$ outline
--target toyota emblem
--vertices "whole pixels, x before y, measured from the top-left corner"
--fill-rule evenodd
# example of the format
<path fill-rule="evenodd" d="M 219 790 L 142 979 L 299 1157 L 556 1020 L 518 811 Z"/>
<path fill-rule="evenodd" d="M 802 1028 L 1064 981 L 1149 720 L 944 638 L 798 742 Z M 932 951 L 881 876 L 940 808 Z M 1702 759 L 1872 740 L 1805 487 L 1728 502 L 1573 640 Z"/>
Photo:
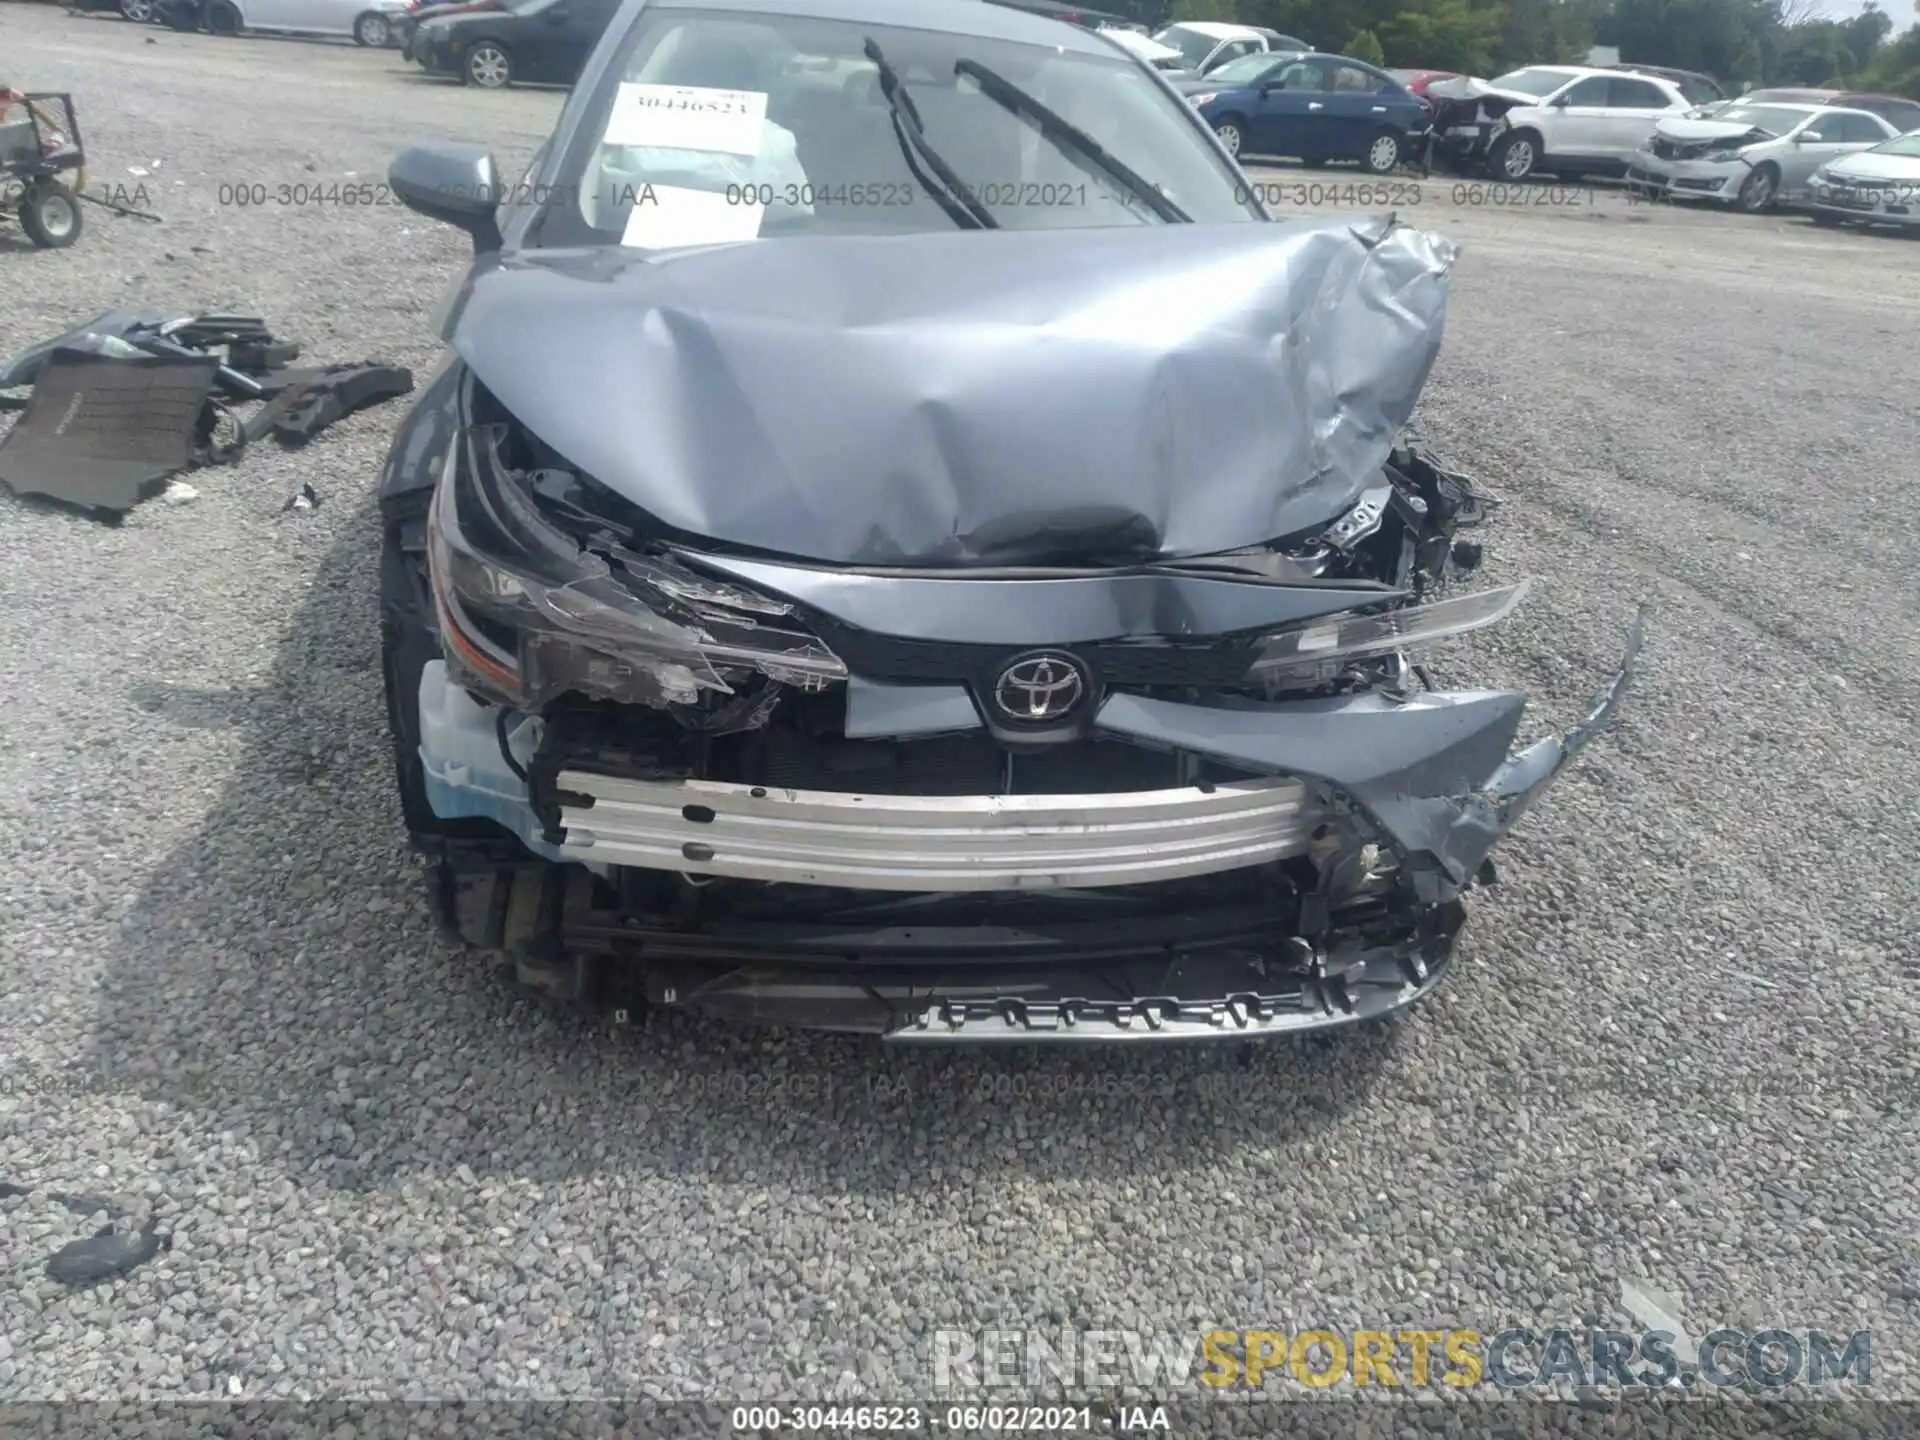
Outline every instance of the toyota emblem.
<path fill-rule="evenodd" d="M 1056 653 L 1040 653 L 1016 659 L 1001 672 L 994 689 L 994 700 L 998 709 L 1009 718 L 1026 722 L 1059 720 L 1074 710 L 1088 689 L 1082 667 L 1071 657 Z"/>

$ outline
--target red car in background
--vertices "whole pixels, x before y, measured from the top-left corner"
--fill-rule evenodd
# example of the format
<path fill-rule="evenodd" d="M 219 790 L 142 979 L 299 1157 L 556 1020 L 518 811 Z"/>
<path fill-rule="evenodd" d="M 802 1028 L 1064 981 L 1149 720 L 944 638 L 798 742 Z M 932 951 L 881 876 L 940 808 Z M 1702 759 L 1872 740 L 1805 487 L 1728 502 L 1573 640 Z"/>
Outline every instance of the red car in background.
<path fill-rule="evenodd" d="M 504 11 L 507 7 L 507 0 L 413 0 L 404 16 L 398 17 L 393 22 L 393 35 L 402 52 L 403 58 L 411 60 L 413 40 L 421 23 L 429 19 L 483 12 Z"/>
<path fill-rule="evenodd" d="M 1393 69 L 1386 72 L 1413 94 L 1423 99 L 1427 97 L 1427 87 L 1434 82 L 1458 78 L 1458 72 L 1433 69 Z"/>

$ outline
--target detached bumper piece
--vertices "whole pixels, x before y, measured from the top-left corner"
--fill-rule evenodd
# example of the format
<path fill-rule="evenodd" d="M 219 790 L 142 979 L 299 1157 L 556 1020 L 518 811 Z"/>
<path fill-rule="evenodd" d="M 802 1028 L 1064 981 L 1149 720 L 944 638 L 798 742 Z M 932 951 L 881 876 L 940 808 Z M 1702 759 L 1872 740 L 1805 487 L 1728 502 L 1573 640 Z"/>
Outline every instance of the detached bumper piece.
<path fill-rule="evenodd" d="M 1170 967 L 1159 977 L 1168 993 L 1155 993 L 1149 976 L 1129 998 L 1116 998 L 1087 983 L 1074 995 L 1019 993 L 987 997 L 943 997 L 919 1010 L 907 1022 L 883 1032 L 885 1040 L 901 1044 L 1106 1041 L 1159 1042 L 1256 1038 L 1333 1028 L 1381 1018 L 1414 1003 L 1441 984 L 1449 972 L 1464 910 L 1457 902 L 1430 914 L 1425 930 L 1393 945 L 1350 944 L 1329 954 L 1296 937 L 1284 947 L 1293 969 L 1272 962 L 1222 957 L 1213 963 L 1187 962 Z"/>

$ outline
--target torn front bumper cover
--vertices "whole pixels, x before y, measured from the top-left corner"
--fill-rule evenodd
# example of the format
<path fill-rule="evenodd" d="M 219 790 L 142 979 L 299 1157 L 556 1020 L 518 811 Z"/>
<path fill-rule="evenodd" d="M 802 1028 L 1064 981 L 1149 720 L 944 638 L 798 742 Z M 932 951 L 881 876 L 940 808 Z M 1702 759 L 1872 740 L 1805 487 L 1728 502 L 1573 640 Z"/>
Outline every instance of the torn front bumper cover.
<path fill-rule="evenodd" d="M 902 1043 L 1256 1038 L 1378 1018 L 1414 1003 L 1445 979 L 1464 915 L 1460 900 L 1502 835 L 1614 718 L 1636 665 L 1643 625 L 1636 619 L 1619 668 L 1586 718 L 1564 734 L 1511 750 L 1525 698 L 1516 692 L 1436 692 L 1396 699 L 1374 694 L 1275 704 L 1191 704 L 1116 694 L 1101 706 L 1095 730 L 1139 745 L 1197 753 L 1276 777 L 1272 782 L 1119 795 L 939 798 L 835 794 L 666 778 L 636 780 L 565 768 L 557 776 L 553 858 L 579 865 L 528 871 L 566 892 L 526 904 L 559 922 L 529 945 L 539 965 L 571 953 L 641 959 L 645 1001 L 762 1023 L 871 1032 Z M 1322 889 L 1287 907 L 1251 902 L 1233 909 L 1184 909 L 1177 901 L 1111 918 L 1094 904 L 1083 921 L 945 923 L 935 914 L 857 905 L 820 923 L 728 918 L 696 928 L 596 907 L 588 870 L 622 866 L 860 892 L 1040 897 L 1126 886 L 1135 901 L 1156 895 L 1157 881 L 1248 868 L 1295 854 L 1314 857 Z M 510 820 L 492 791 L 485 806 L 457 811 Z M 435 797 L 448 795 L 458 776 L 443 766 Z"/>

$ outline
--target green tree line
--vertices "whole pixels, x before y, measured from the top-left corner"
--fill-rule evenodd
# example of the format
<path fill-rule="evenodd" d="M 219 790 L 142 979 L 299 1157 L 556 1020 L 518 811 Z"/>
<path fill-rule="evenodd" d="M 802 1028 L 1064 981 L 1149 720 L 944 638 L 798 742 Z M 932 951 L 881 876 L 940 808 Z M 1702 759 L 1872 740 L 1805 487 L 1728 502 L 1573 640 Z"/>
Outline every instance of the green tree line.
<path fill-rule="evenodd" d="M 1895 36 L 1890 18 L 1871 0 L 1851 18 L 1825 18 L 1816 12 L 1820 0 L 1170 0 L 1109 0 L 1102 8 L 1127 12 L 1148 23 L 1182 20 L 1235 21 L 1274 28 L 1323 48 L 1395 66 L 1441 68 L 1487 77 L 1527 63 L 1579 62 L 1594 45 L 1617 47 L 1623 62 L 1679 67 L 1709 73 L 1730 90 L 1761 85 L 1831 86 L 1886 91 L 1920 98 L 1920 23 Z"/>

